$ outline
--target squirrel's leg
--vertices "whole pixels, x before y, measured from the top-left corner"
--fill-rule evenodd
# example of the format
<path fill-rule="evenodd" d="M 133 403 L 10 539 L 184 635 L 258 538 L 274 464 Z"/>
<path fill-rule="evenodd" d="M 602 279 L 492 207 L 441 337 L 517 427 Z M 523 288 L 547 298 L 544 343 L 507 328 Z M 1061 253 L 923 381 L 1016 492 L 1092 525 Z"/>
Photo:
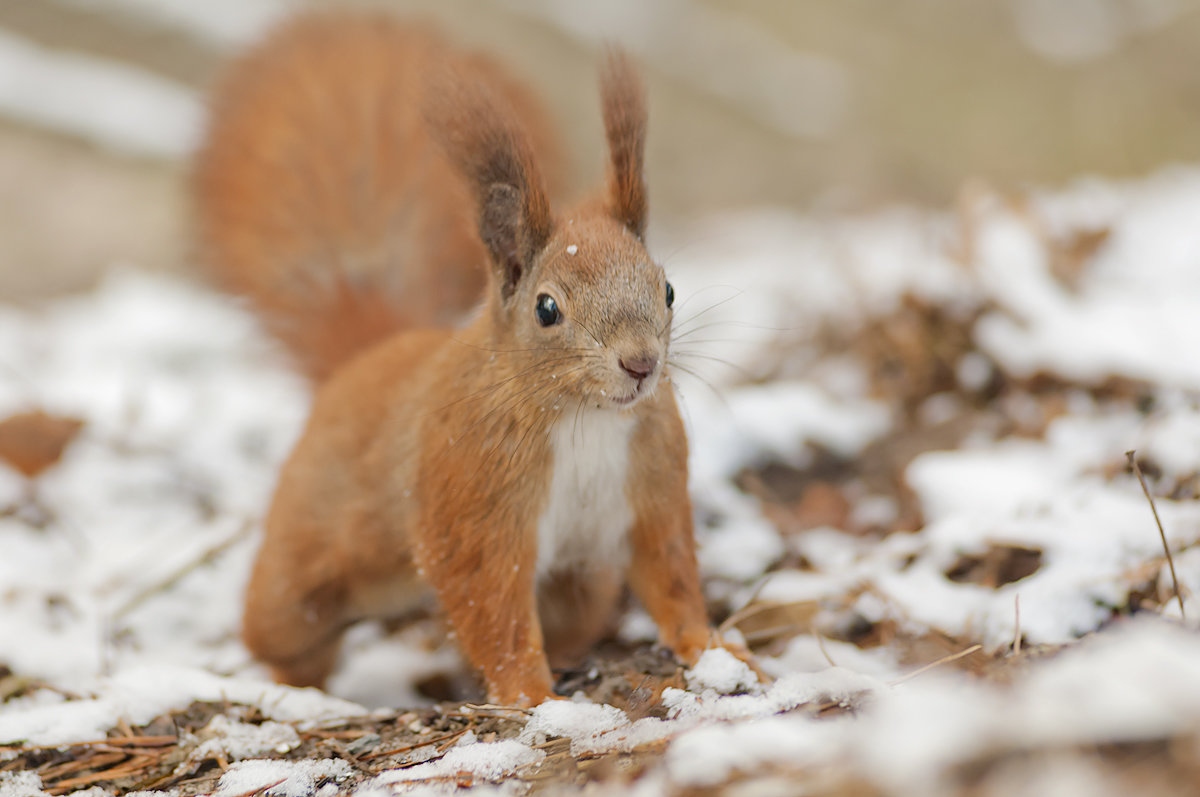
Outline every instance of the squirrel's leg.
<path fill-rule="evenodd" d="M 631 587 L 657 624 L 661 642 L 672 650 L 681 661 L 693 666 L 705 650 L 714 647 L 722 647 L 746 663 L 766 683 L 766 676 L 758 667 L 751 652 L 741 643 L 724 640 L 709 624 L 697 566 L 690 500 L 685 489 L 668 500 L 650 501 L 643 505 L 632 530 L 632 556 L 629 575 Z"/>
<path fill-rule="evenodd" d="M 598 640 L 614 630 L 617 609 L 622 593 L 621 573 L 616 569 L 599 566 L 561 571 L 544 578 L 538 589 L 538 603 L 547 656 L 551 666 L 556 668 L 571 666 L 579 662 Z"/>
<path fill-rule="evenodd" d="M 344 626 L 341 590 L 332 583 L 314 586 L 303 581 L 299 570 L 283 567 L 280 560 L 265 549 L 259 555 L 247 590 L 242 633 L 245 644 L 256 657 L 269 665 L 275 680 L 295 686 L 322 686 L 335 663 Z"/>
<path fill-rule="evenodd" d="M 690 502 L 684 489 L 682 495 L 660 496 L 656 500 L 648 496 L 635 507 L 637 514 L 631 533 L 632 554 L 629 569 L 629 585 L 658 626 L 661 642 L 686 664 L 694 664 L 704 650 L 716 644 L 717 640 L 709 624 L 696 561 Z"/>
<path fill-rule="evenodd" d="M 439 533 L 434 543 L 417 552 L 425 577 L 436 593 L 464 655 L 483 674 L 490 702 L 505 705 L 533 706 L 552 696 L 553 683 L 544 651 L 542 631 L 537 611 L 534 580 L 536 556 L 534 535 L 515 531 L 510 536 L 485 528 L 459 525 Z M 504 544 L 497 544 L 498 538 L 504 538 Z"/>

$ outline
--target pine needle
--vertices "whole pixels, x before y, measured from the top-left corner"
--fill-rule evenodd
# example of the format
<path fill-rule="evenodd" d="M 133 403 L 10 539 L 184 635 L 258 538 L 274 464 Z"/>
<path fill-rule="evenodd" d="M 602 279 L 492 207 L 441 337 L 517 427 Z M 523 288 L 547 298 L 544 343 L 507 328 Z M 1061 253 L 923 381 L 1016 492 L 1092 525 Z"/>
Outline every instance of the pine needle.
<path fill-rule="evenodd" d="M 976 644 L 964 650 L 944 657 L 943 657 L 897 679 L 892 681 L 890 685 L 895 686 L 916 677 L 944 664 L 963 658 L 973 653 L 982 649 L 982 644 Z"/>

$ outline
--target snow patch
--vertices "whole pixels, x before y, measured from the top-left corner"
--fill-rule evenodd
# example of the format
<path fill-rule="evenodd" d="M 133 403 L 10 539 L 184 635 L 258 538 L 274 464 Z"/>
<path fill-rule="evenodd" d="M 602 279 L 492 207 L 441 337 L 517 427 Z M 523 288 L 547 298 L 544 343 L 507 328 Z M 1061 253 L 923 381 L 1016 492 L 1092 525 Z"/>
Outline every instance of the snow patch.
<path fill-rule="evenodd" d="M 540 744 L 550 737 L 564 737 L 573 740 L 572 750 L 586 750 L 602 735 L 629 725 L 630 721 L 623 711 L 612 706 L 581 702 L 549 700 L 536 707 L 532 712 L 519 740 L 527 744 Z"/>
<path fill-rule="evenodd" d="M 724 648 L 713 648 L 704 652 L 697 663 L 685 674 L 689 689 L 696 691 L 710 690 L 718 694 L 730 694 L 752 690 L 759 686 L 758 678 L 748 665 Z"/>
<path fill-rule="evenodd" d="M 258 707 L 266 718 L 281 721 L 314 721 L 337 717 L 362 716 L 368 713 L 363 707 L 327 695 L 315 689 L 299 689 L 247 679 L 224 678 L 202 670 L 165 666 L 147 666 L 128 669 L 111 677 L 96 679 L 85 690 L 91 697 L 50 702 L 39 698 L 19 698 L 0 704 L 0 744 L 21 741 L 37 745 L 61 745 L 103 738 L 121 717 L 133 725 L 144 724 L 168 711 L 184 708 L 194 701 L 235 702 Z"/>
<path fill-rule="evenodd" d="M 278 797 L 308 797 L 316 792 L 318 786 L 325 782 L 345 779 L 353 773 L 349 762 L 339 759 L 331 759 L 292 761 L 254 759 L 233 764 L 221 777 L 213 797 L 230 797 L 261 792 Z"/>

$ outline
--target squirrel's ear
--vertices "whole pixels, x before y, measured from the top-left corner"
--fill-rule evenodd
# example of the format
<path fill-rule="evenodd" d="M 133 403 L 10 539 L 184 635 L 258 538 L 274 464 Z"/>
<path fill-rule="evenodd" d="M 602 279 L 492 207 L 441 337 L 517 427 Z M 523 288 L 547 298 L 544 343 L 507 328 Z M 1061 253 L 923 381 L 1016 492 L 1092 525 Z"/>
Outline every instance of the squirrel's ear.
<path fill-rule="evenodd" d="M 533 160 L 529 137 L 510 104 L 475 80 L 448 75 L 431 76 L 425 101 L 426 118 L 434 135 L 450 158 L 467 180 L 477 203 L 479 235 L 491 255 L 502 299 L 508 300 L 551 235 L 552 217 L 542 178 Z"/>
<path fill-rule="evenodd" d="M 608 201 L 611 214 L 641 239 L 645 231 L 647 211 L 646 189 L 643 174 L 644 152 L 647 118 L 644 90 L 635 68 L 626 54 L 618 49 L 610 49 L 601 72 L 601 93 L 603 117 L 610 156 L 610 168 L 608 182 Z"/>

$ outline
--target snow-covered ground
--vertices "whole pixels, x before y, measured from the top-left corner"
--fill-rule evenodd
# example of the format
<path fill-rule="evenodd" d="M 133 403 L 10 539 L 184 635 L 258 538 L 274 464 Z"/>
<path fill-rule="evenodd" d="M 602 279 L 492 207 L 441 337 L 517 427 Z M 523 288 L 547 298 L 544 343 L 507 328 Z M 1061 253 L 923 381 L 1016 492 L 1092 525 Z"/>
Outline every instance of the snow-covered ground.
<path fill-rule="evenodd" d="M 752 777 L 814 787 L 854 780 L 879 793 L 952 794 L 986 761 L 986 789 L 1061 794 L 1122 793 L 1095 758 L 1067 751 L 1200 738 L 1200 600 L 1200 357 L 1200 170 L 1178 167 L 1129 184 L 1088 183 L 1015 201 L 977 189 L 954 215 L 902 211 L 822 223 L 777 212 L 743 213 L 658 233 L 680 298 L 676 352 L 716 388 L 678 376 L 692 439 L 692 480 L 707 589 L 730 612 L 750 603 L 802 612 L 804 628 L 768 633 L 740 621 L 775 683 L 761 687 L 732 659 L 715 652 L 663 697 L 659 714 L 639 717 L 580 699 L 538 707 L 515 737 L 488 740 L 467 732 L 439 759 L 367 778 L 344 758 L 271 761 L 296 731 L 323 721 L 418 703 L 421 678 L 460 667 L 453 651 L 419 632 L 356 628 L 328 695 L 273 686 L 236 639 L 241 593 L 277 468 L 306 415 L 307 388 L 241 308 L 195 284 L 118 269 L 94 292 L 30 310 L 0 309 L 0 419 L 31 407 L 84 420 L 81 434 L 35 484 L 0 466 L 0 601 L 0 662 L 24 685 L 0 705 L 0 744 L 57 745 L 97 739 L 116 727 L 140 725 L 199 700 L 260 707 L 257 725 L 229 719 L 213 730 L 228 766 L 217 793 L 326 794 L 339 787 L 382 795 L 423 783 L 450 788 L 526 775 L 544 764 L 547 740 L 565 736 L 577 756 L 651 749 L 661 754 L 634 783 L 607 787 L 651 795 Z M 879 388 L 878 365 L 853 340 L 914 304 L 970 319 L 949 380 L 908 408 Z M 802 510 L 749 489 L 746 474 L 784 466 L 801 486 L 818 479 L 821 457 L 842 463 L 843 518 L 798 529 L 779 523 L 779 512 Z M 950 447 L 927 444 L 904 464 L 891 491 L 863 477 L 889 439 L 963 417 L 971 421 Z M 1186 599 L 1183 622 L 1149 505 L 1124 462 L 1132 449 L 1144 466 Z M 908 678 L 930 656 L 913 651 L 930 638 L 944 640 L 948 653 L 981 644 L 973 676 L 952 662 Z M 41 794 L 37 773 L 4 770 L 19 748 L 0 748 L 0 796 Z M 645 617 L 634 611 L 621 632 L 632 641 L 654 634 Z M 1025 569 L 1003 577 L 1005 556 L 1023 551 Z M 889 629 L 881 644 L 866 644 L 852 629 Z M 940 338 L 917 338 L 916 355 L 933 357 Z"/>

